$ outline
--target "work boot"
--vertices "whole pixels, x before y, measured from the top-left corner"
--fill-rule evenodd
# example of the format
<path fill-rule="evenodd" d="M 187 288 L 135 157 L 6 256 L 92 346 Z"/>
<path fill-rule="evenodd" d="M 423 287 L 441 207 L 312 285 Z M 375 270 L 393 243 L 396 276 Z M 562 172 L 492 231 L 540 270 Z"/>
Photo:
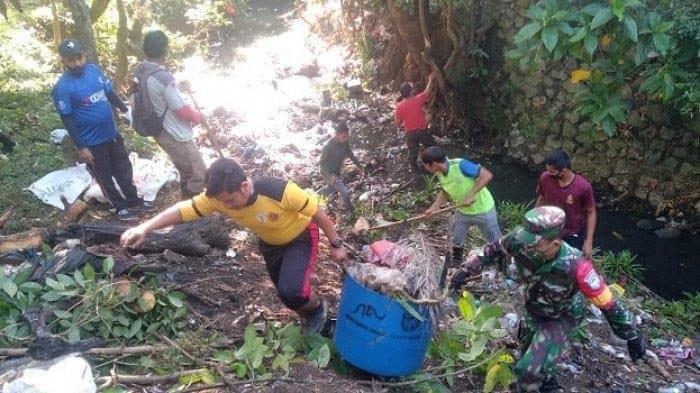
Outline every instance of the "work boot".
<path fill-rule="evenodd" d="M 453 267 L 460 267 L 462 263 L 463 253 L 463 247 L 453 247 L 452 252 L 452 263 Z"/>
<path fill-rule="evenodd" d="M 304 333 L 308 335 L 313 334 L 317 334 L 321 332 L 325 325 L 327 320 L 327 315 L 328 305 L 326 299 L 321 299 L 318 307 L 308 316 L 304 318 L 303 325 L 303 329 Z"/>

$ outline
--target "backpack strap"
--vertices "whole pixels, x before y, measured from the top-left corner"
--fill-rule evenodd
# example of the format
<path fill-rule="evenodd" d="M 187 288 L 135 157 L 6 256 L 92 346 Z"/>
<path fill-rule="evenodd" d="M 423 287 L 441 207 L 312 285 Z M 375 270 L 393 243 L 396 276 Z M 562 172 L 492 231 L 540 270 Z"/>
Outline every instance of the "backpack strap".
<path fill-rule="evenodd" d="M 159 67 L 156 67 L 156 69 L 152 71 L 147 74 L 146 75 L 143 81 L 138 83 L 145 83 L 144 87 L 146 92 L 147 95 L 148 93 L 148 83 L 147 85 L 148 80 L 151 76 L 156 77 L 155 74 L 159 73 L 160 72 L 167 72 L 166 70 Z M 161 117 L 165 117 L 169 108 L 168 104 L 166 99 L 164 99 L 165 105 L 165 109 Z M 164 81 L 159 79 L 160 82 L 165 84 Z"/>

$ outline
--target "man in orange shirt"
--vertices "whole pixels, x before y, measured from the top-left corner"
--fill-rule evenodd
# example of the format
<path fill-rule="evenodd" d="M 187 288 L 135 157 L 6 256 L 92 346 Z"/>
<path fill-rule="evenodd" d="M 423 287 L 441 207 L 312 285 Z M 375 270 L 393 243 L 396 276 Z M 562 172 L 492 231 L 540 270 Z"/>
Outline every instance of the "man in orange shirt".
<path fill-rule="evenodd" d="M 406 133 L 406 141 L 408 149 L 408 155 L 410 167 L 415 173 L 420 173 L 420 168 L 417 163 L 419 147 L 421 143 L 425 147 L 436 145 L 428 128 L 424 106 L 429 101 L 434 79 L 434 74 L 430 74 L 426 88 L 423 92 L 414 95 L 413 86 L 410 82 L 404 82 L 400 89 L 401 97 L 395 108 L 395 124 L 403 127 Z"/>

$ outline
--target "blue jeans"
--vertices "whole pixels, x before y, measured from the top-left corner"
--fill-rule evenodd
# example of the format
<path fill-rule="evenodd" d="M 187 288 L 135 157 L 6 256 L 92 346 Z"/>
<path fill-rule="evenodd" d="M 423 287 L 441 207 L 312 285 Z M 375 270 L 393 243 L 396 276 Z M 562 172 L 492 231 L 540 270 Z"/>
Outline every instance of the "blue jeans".
<path fill-rule="evenodd" d="M 353 205 L 350 196 L 349 191 L 347 187 L 338 175 L 334 174 L 328 174 L 322 173 L 327 185 L 322 188 L 319 192 L 320 195 L 327 196 L 331 194 L 331 193 L 338 192 L 343 200 L 344 206 L 347 210 L 353 210 Z"/>
<path fill-rule="evenodd" d="M 498 239 L 502 236 L 499 226 L 495 207 L 485 213 L 474 215 L 468 215 L 464 214 L 459 211 L 456 211 L 454 217 L 454 225 L 452 229 L 453 243 L 453 247 L 464 247 L 468 233 L 471 226 L 474 225 L 478 227 L 488 242 L 494 241 Z"/>

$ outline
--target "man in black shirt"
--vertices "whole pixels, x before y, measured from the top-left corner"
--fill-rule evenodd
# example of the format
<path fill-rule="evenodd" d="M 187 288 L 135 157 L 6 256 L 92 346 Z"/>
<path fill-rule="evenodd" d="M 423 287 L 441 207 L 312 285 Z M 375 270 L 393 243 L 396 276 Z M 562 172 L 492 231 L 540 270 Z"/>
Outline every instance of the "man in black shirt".
<path fill-rule="evenodd" d="M 355 165 L 360 167 L 360 163 L 353 153 L 348 142 L 349 132 L 347 125 L 344 123 L 338 123 L 335 127 L 335 135 L 323 148 L 320 161 L 321 173 L 325 180 L 327 185 L 319 191 L 320 194 L 326 196 L 334 192 L 340 193 L 346 209 L 351 212 L 353 211 L 353 205 L 349 194 L 349 190 L 340 177 L 341 168 L 345 159 L 350 158 Z"/>

